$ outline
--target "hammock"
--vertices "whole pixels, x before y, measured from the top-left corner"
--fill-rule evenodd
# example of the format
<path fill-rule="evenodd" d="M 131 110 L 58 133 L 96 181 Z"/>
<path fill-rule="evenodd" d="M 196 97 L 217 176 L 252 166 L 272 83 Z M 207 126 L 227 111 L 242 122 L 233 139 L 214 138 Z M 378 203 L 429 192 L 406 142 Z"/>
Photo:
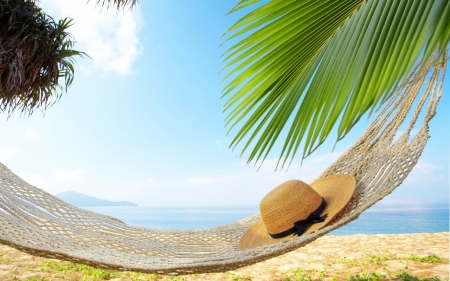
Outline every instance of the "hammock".
<path fill-rule="evenodd" d="M 300 236 L 287 241 L 240 252 L 237 248 L 240 237 L 259 218 L 258 214 L 231 224 L 200 230 L 164 230 L 130 226 L 117 219 L 92 212 L 70 205 L 27 183 L 14 174 L 4 165 L 0 163 L 0 242 L 33 255 L 70 261 L 89 265 L 100 268 L 175 275 L 185 274 L 228 271 L 268 259 L 298 248 L 354 220 L 365 210 L 390 193 L 401 184 L 417 162 L 429 137 L 428 132 L 428 123 L 434 115 L 441 93 L 448 55 L 446 51 L 434 65 L 435 53 L 423 68 L 413 70 L 402 85 L 393 94 L 388 103 L 358 141 L 350 148 L 331 166 L 317 178 L 342 173 L 352 174 L 357 180 L 356 192 L 348 205 L 330 225 L 311 234 Z M 416 135 L 409 141 L 412 128 L 420 116 L 424 116 L 422 126 Z M 396 136 L 402 123 L 408 127 L 400 137 Z M 423 84 L 423 96 L 416 98 L 421 90 Z"/>

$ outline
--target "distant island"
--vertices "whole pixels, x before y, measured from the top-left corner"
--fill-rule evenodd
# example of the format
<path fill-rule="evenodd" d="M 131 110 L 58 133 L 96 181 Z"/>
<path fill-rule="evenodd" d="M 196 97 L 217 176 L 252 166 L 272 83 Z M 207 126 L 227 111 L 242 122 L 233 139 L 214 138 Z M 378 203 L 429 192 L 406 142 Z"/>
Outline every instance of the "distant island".
<path fill-rule="evenodd" d="M 77 192 L 72 191 L 68 191 L 54 195 L 58 198 L 68 203 L 73 205 L 82 207 L 95 206 L 139 206 L 136 204 L 131 202 L 125 201 L 121 201 L 115 202 L 97 198 L 90 196 Z"/>

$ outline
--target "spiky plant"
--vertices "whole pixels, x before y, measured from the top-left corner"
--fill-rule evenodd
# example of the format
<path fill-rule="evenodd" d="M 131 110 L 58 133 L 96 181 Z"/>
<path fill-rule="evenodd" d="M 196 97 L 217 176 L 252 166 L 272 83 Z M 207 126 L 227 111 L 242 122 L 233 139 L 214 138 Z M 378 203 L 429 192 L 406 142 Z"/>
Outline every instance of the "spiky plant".
<path fill-rule="evenodd" d="M 74 38 L 67 30 L 72 24 L 72 19 L 66 18 L 56 21 L 51 17 L 45 14 L 37 5 L 37 0 L 0 0 L 0 112 L 12 113 L 16 110 L 29 115 L 39 108 L 44 110 L 58 100 L 71 84 L 74 77 L 74 61 L 77 56 L 85 56 L 84 52 L 74 50 Z M 119 9 L 127 7 L 133 8 L 137 4 L 138 0 L 95 0 L 98 5 Z"/>
<path fill-rule="evenodd" d="M 30 115 L 37 108 L 46 108 L 60 98 L 62 91 L 72 84 L 74 72 L 73 63 L 75 57 L 84 55 L 84 53 L 73 49 L 74 41 L 67 29 L 71 26 L 72 20 L 67 18 L 57 21 L 44 13 L 36 4 L 35 0 L 0 0 L 0 111 L 10 114 L 16 110 Z"/>

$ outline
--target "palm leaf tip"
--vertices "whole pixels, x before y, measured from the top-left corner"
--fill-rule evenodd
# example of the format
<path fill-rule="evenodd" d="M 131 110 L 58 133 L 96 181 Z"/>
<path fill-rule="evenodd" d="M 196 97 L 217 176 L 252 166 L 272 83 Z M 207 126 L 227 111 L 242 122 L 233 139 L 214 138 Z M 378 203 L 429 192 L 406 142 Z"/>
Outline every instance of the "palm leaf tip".
<path fill-rule="evenodd" d="M 284 144 L 280 156 L 285 164 L 300 150 L 304 158 L 321 146 L 333 131 L 337 133 L 336 139 L 341 140 L 364 115 L 390 99 L 393 89 L 402 82 L 418 60 L 426 61 L 436 46 L 449 46 L 450 2 L 445 0 L 427 1 L 393 1 L 389 0 L 353 1 L 285 1 L 275 0 L 259 6 L 237 21 L 228 31 L 226 41 L 232 41 L 233 45 L 226 52 L 225 67 L 227 84 L 224 89 L 227 113 L 227 125 L 238 129 L 233 141 L 234 147 L 242 142 L 243 150 L 250 150 L 249 160 L 263 159 L 274 146 L 274 140 L 284 138 Z M 246 6 L 255 1 L 240 1 L 237 8 Z M 287 134 L 281 133 L 283 129 Z"/>
<path fill-rule="evenodd" d="M 102 6 L 106 6 L 107 8 L 112 7 L 116 8 L 118 10 L 129 7 L 130 9 L 137 5 L 138 1 L 139 0 L 95 0 L 97 3 L 98 4 Z"/>
<path fill-rule="evenodd" d="M 234 6 L 232 10 L 231 10 L 226 14 L 230 14 L 237 11 L 245 8 L 256 3 L 260 2 L 262 0 L 240 0 L 236 6 Z"/>

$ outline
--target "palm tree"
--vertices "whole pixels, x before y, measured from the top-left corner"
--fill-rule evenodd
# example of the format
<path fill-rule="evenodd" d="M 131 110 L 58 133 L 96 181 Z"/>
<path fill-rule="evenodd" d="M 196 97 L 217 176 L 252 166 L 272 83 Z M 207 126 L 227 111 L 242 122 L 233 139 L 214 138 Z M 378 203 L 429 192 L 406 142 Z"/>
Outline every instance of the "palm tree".
<path fill-rule="evenodd" d="M 409 0 L 275 0 L 255 5 L 260 0 L 241 0 L 230 13 L 252 6 L 256 7 L 236 22 L 226 33 L 225 43 L 232 42 L 225 54 L 226 85 L 222 94 L 227 98 L 225 106 L 227 112 L 226 125 L 230 131 L 236 129 L 231 148 L 242 145 L 241 156 L 249 150 L 248 162 L 262 163 L 278 139 L 286 132 L 277 167 L 289 165 L 300 148 L 303 160 L 326 140 L 333 128 L 337 129 L 336 141 L 341 140 L 364 114 L 373 112 L 379 106 L 389 100 L 393 89 L 400 85 L 416 64 L 427 60 L 438 47 L 438 57 L 447 49 L 450 38 L 450 0 L 423 1 Z"/>
<path fill-rule="evenodd" d="M 85 53 L 73 49 L 75 39 L 66 31 L 72 24 L 72 20 L 67 18 L 56 21 L 48 15 L 37 6 L 38 0 L 0 0 L 0 111 L 10 114 L 16 110 L 30 114 L 37 108 L 45 109 L 61 97 L 63 90 L 67 90 L 73 81 L 74 69 L 73 64 L 76 56 L 85 56 Z M 133 7 L 138 0 L 96 0 L 99 5 L 109 7 L 114 7 L 118 9 L 126 7 Z M 64 82 L 59 82 L 61 77 Z"/>

